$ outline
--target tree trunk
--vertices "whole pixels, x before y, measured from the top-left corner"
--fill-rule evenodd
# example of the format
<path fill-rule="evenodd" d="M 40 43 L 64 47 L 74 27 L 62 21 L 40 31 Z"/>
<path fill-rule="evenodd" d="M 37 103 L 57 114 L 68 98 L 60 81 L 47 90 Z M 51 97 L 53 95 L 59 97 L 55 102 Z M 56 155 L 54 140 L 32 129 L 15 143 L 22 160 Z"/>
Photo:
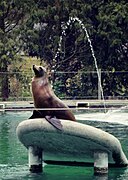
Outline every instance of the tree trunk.
<path fill-rule="evenodd" d="M 2 64 L 2 68 L 1 66 L 0 71 L 2 72 L 2 76 L 0 77 L 2 77 L 1 82 L 1 96 L 3 101 L 6 101 L 8 99 L 9 95 L 9 81 L 7 69 L 7 62 L 5 59 Z"/>

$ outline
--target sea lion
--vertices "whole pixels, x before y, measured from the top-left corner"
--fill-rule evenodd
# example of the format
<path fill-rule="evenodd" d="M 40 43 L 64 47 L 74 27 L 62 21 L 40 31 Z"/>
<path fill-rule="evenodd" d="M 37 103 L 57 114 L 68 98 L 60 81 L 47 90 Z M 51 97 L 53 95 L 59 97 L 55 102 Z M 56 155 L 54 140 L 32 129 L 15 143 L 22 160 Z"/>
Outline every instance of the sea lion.
<path fill-rule="evenodd" d="M 34 102 L 34 106 L 38 109 L 33 111 L 33 115 L 29 118 L 31 119 L 38 118 L 44 118 L 54 126 L 58 129 L 61 129 L 62 131 L 62 126 L 60 120 L 58 119 L 64 119 L 73 121 L 77 121 L 76 120 L 73 114 L 69 109 L 69 107 L 64 104 L 55 94 L 49 82 L 47 72 L 45 68 L 41 66 L 39 66 L 33 65 L 33 70 L 35 75 L 32 80 L 32 91 Z M 59 110 L 59 108 L 64 108 L 64 110 L 62 109 Z M 40 109 L 43 108 L 43 110 Z M 51 109 L 54 108 L 53 110 Z M 57 108 L 56 110 L 54 109 Z"/>

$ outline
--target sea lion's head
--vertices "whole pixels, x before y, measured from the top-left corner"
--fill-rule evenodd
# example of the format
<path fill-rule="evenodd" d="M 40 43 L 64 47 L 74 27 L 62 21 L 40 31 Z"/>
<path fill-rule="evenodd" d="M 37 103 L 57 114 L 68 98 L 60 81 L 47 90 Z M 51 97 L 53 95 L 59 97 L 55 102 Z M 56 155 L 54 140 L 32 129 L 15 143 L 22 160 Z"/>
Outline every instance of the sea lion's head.
<path fill-rule="evenodd" d="M 48 74 L 47 73 L 47 72 L 45 68 L 41 66 L 33 65 L 33 70 L 35 74 L 35 77 L 43 77 Z"/>

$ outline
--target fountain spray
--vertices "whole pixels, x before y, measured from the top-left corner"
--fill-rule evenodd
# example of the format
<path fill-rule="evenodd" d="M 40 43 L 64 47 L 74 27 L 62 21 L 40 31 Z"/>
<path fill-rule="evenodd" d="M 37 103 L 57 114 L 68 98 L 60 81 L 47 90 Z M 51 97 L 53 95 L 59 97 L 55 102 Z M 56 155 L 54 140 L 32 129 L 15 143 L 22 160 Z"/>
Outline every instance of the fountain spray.
<path fill-rule="evenodd" d="M 89 43 L 89 44 L 91 51 L 92 56 L 94 60 L 96 70 L 98 78 L 100 88 L 101 92 L 102 100 L 103 98 L 104 110 L 106 114 L 106 106 L 105 101 L 104 94 L 101 81 L 100 75 L 97 63 L 97 61 L 94 51 L 91 41 L 91 40 L 88 33 L 86 28 L 82 21 L 77 17 L 70 17 L 66 24 L 64 25 L 62 25 L 62 33 L 59 40 L 59 43 L 57 51 L 53 60 L 54 63 L 56 59 L 61 51 L 61 46 L 63 38 L 63 36 L 66 36 L 66 32 L 65 32 L 68 27 L 72 23 L 78 22 L 81 27 L 85 33 L 87 38 L 87 40 Z"/>

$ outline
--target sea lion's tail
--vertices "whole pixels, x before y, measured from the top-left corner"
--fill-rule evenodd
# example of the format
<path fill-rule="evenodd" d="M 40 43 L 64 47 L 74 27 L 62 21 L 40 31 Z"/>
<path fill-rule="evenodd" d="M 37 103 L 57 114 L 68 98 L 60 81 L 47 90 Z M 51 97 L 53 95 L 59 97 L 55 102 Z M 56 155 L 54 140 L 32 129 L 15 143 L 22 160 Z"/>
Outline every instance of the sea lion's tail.
<path fill-rule="evenodd" d="M 61 121 L 54 116 L 54 117 L 49 116 L 45 116 L 45 119 L 56 128 L 60 130 L 62 130 L 62 126 Z"/>

